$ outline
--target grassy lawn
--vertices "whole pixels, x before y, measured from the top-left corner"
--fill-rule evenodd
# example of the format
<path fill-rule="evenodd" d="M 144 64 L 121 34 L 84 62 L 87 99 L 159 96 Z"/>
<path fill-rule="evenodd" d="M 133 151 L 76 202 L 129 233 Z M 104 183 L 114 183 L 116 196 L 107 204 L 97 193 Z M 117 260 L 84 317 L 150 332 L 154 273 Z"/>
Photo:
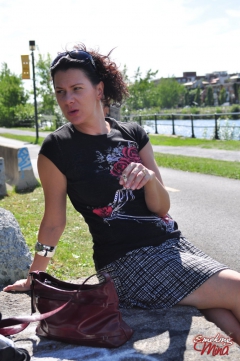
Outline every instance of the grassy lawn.
<path fill-rule="evenodd" d="M 57 277 L 64 279 L 83 277 L 95 273 L 94 265 L 92 259 L 92 243 L 88 228 L 81 215 L 78 214 L 68 199 L 67 208 L 67 224 L 64 232 L 59 242 L 55 256 L 52 258 L 48 267 L 48 272 Z M 44 200 L 42 188 L 38 187 L 33 192 L 18 194 L 13 191 L 8 192 L 8 196 L 0 199 L 0 207 L 10 211 L 15 217 L 19 224 L 21 231 L 32 254 L 34 254 L 34 247 L 37 239 L 37 235 L 44 208 Z"/>
<path fill-rule="evenodd" d="M 199 173 L 236 179 L 240 180 L 240 162 L 231 162 L 219 160 L 214 160 L 206 158 L 194 157 L 182 156 L 178 155 L 174 155 L 155 153 L 155 158 L 157 163 L 159 167 L 171 168 L 191 172 L 195 172 Z"/>
<path fill-rule="evenodd" d="M 36 141 L 36 137 L 34 136 L 23 135 L 19 135 L 8 133 L 0 133 L 0 136 L 6 138 L 13 139 L 21 141 L 28 143 L 41 145 L 45 138 L 41 137 L 38 138 L 38 142 Z"/>
<path fill-rule="evenodd" d="M 211 140 L 195 138 L 187 138 L 179 136 L 169 136 L 150 134 L 149 137 L 152 145 L 173 146 L 187 146 L 204 148 L 211 149 L 216 149 L 231 150 L 240 151 L 240 141 L 236 140 Z"/>

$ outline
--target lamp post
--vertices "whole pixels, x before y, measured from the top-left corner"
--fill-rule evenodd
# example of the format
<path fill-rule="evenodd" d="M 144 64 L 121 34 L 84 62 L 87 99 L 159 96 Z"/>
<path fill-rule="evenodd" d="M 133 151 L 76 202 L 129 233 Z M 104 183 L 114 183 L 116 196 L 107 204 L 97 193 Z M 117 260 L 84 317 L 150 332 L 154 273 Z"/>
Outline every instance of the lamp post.
<path fill-rule="evenodd" d="M 32 59 L 32 63 L 33 79 L 33 84 L 34 96 L 34 100 L 35 118 L 36 136 L 36 142 L 38 142 L 39 135 L 38 132 L 38 121 L 37 106 L 36 91 L 35 76 L 35 72 L 34 55 L 35 45 L 35 41 L 29 41 L 29 48 L 31 52 Z"/>

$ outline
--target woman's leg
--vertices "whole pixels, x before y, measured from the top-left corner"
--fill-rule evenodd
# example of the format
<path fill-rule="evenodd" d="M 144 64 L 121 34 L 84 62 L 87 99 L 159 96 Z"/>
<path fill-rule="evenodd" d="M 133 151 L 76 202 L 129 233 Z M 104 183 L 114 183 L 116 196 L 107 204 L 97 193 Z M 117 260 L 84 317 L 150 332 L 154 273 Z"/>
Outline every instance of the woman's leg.
<path fill-rule="evenodd" d="M 199 309 L 205 314 L 207 319 L 213 322 L 232 338 L 237 343 L 240 345 L 240 275 L 238 272 L 230 270 L 224 270 L 217 273 L 211 277 L 192 293 L 179 302 L 180 305 L 187 305 L 194 306 Z"/>
<path fill-rule="evenodd" d="M 207 320 L 212 322 L 214 323 L 228 335 L 237 343 L 239 344 L 240 326 L 240 324 L 237 319 L 230 310 L 217 308 L 216 309 L 212 308 L 213 309 L 202 309 L 200 310 L 206 318 Z"/>

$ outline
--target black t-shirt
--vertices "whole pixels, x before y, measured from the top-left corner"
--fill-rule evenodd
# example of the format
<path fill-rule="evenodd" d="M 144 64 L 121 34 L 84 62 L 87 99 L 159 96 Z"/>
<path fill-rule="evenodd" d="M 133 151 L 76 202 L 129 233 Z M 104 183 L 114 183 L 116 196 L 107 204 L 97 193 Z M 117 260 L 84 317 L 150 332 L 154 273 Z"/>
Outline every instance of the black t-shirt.
<path fill-rule="evenodd" d="M 176 223 L 169 217 L 161 218 L 149 211 L 146 205 L 144 195 L 144 189 L 136 190 L 125 190 L 119 183 L 120 176 L 128 164 L 132 162 L 141 162 L 139 152 L 149 141 L 147 134 L 137 123 L 128 123 L 118 122 L 111 118 L 105 118 L 110 124 L 111 130 L 108 134 L 98 135 L 90 135 L 78 132 L 70 122 L 66 124 L 47 136 L 39 152 L 50 159 L 67 178 L 67 193 L 75 209 L 83 215 L 93 239 L 94 261 L 97 270 L 123 256 L 128 252 L 143 246 L 158 245 L 168 239 L 179 236 Z"/>

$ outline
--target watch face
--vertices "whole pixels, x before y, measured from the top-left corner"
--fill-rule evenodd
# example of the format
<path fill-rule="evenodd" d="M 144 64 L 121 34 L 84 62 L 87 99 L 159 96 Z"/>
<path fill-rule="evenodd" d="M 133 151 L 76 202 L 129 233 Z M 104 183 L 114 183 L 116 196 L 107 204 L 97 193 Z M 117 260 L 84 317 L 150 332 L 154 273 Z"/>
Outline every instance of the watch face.
<path fill-rule="evenodd" d="M 42 251 L 42 246 L 38 241 L 35 246 L 35 251 Z"/>
<path fill-rule="evenodd" d="M 37 242 L 35 248 L 36 251 L 42 251 L 43 249 L 42 243 L 41 245 L 39 242 Z"/>
<path fill-rule="evenodd" d="M 42 244 L 41 243 L 37 241 L 35 246 L 35 250 L 39 256 L 47 257 L 52 258 L 55 253 L 56 248 L 55 246 L 51 246 Z"/>

